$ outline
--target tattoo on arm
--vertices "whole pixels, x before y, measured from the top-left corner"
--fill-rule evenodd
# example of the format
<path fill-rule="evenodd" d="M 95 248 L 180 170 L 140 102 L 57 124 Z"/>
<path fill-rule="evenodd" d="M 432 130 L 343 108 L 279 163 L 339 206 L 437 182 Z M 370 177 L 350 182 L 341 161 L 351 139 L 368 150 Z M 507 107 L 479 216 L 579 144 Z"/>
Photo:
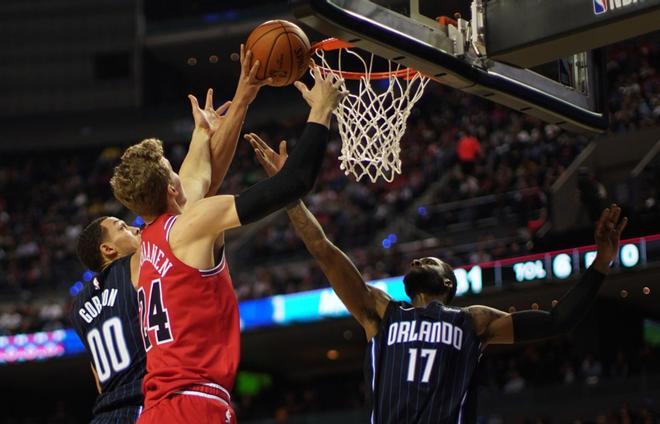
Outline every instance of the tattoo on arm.
<path fill-rule="evenodd" d="M 314 241 L 325 240 L 325 234 L 321 226 L 315 217 L 307 208 L 302 201 L 298 201 L 295 206 L 287 209 L 287 212 L 296 232 L 306 245 Z"/>

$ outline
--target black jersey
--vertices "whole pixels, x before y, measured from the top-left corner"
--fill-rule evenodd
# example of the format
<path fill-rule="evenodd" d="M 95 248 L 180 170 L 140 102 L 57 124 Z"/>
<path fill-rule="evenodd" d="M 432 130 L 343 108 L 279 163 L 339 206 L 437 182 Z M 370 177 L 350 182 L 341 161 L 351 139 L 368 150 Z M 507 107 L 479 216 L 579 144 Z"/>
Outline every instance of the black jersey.
<path fill-rule="evenodd" d="M 136 292 L 131 282 L 130 256 L 113 262 L 78 294 L 74 302 L 71 318 L 77 333 L 83 342 L 98 376 L 102 391 L 96 401 L 93 411 L 95 418 L 109 422 L 135 422 L 143 404 L 142 382 L 146 368 L 146 355 L 141 335 Z"/>
<path fill-rule="evenodd" d="M 365 360 L 365 374 L 367 387 L 371 389 L 369 419 L 372 424 L 379 423 L 413 424 L 468 423 L 476 421 L 476 404 L 471 396 L 476 370 L 481 354 L 480 341 L 475 332 L 471 318 L 465 310 L 445 306 L 435 301 L 424 308 L 416 308 L 404 302 L 391 301 L 388 306 L 378 333 L 370 342 Z"/>

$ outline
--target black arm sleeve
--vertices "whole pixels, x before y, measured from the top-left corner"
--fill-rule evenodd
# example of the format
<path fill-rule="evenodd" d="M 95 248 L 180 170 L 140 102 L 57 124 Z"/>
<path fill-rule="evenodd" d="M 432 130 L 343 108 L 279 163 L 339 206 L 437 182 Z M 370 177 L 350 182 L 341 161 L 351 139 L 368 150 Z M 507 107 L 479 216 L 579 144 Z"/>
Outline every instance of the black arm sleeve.
<path fill-rule="evenodd" d="M 276 211 L 301 198 L 311 190 L 319 173 L 328 142 L 329 129 L 318 123 L 307 123 L 302 135 L 295 148 L 280 171 L 275 175 L 252 186 L 236 197 L 236 209 L 240 222 L 244 225 L 258 220 Z"/>
<path fill-rule="evenodd" d="M 590 267 L 575 285 L 564 295 L 550 312 L 533 310 L 516 312 L 512 314 L 514 342 L 522 342 L 542 339 L 555 336 L 568 331 L 580 322 L 584 317 L 593 303 L 597 293 L 606 276 Z"/>

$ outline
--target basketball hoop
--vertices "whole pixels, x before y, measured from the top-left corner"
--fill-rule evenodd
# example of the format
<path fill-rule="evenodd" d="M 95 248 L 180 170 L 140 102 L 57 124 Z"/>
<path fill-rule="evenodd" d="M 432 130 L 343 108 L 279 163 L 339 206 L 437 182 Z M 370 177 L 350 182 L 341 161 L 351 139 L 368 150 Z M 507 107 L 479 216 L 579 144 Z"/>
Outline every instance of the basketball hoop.
<path fill-rule="evenodd" d="M 331 73 L 341 77 L 346 81 L 354 81 L 353 91 L 348 89 L 345 82 L 343 88 L 350 93 L 342 100 L 334 113 L 337 118 L 342 144 L 340 157 L 340 167 L 347 175 L 351 174 L 359 181 L 366 176 L 374 183 L 380 177 L 390 183 L 397 174 L 401 174 L 400 141 L 406 129 L 406 122 L 415 103 L 420 99 L 428 82 L 429 78 L 414 70 L 387 60 L 387 71 L 373 72 L 374 53 L 366 53 L 371 56 L 367 59 L 354 51 L 351 44 L 334 38 L 330 38 L 313 45 L 312 50 L 321 62 L 319 66 L 323 73 Z M 342 64 L 347 61 L 345 54 L 357 60 L 362 69 L 356 71 L 343 69 Z M 331 67 L 327 53 L 336 54 L 336 65 Z M 373 81 L 386 81 L 379 84 Z"/>

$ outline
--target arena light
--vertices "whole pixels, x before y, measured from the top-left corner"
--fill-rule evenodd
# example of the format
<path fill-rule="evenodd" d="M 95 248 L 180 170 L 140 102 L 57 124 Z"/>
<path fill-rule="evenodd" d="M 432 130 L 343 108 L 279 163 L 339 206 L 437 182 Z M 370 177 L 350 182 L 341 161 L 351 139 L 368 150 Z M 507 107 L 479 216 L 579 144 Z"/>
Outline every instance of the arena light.
<path fill-rule="evenodd" d="M 0 364 L 8 364 L 20 362 L 35 361 L 67 356 L 76 355 L 84 352 L 84 347 L 74 330 L 70 329 L 45 332 L 41 332 L 29 334 L 20 334 L 13 336 L 6 336 L 0 337 Z"/>
<path fill-rule="evenodd" d="M 553 258 L 552 263 L 553 272 L 555 276 L 559 279 L 566 279 L 573 273 L 571 257 L 568 254 L 562 253 Z"/>
<path fill-rule="evenodd" d="M 639 249 L 635 244 L 626 244 L 621 247 L 620 253 L 620 259 L 621 263 L 624 267 L 629 268 L 636 266 L 639 262 L 640 258 L 640 254 Z"/>
<path fill-rule="evenodd" d="M 138 216 L 133 220 L 132 225 L 133 226 L 138 227 L 142 227 L 145 223 L 144 219 L 140 216 Z"/>

